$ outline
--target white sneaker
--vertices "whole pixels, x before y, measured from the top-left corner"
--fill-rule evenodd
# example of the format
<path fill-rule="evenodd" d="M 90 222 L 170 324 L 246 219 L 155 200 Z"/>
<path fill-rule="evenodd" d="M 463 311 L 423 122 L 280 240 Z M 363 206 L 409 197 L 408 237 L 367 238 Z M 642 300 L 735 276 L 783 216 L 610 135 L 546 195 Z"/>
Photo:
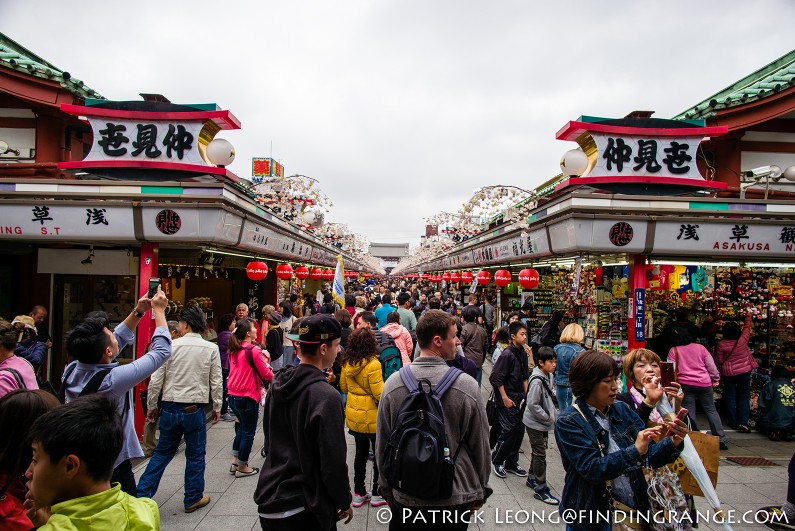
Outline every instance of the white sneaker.
<path fill-rule="evenodd" d="M 364 495 L 354 494 L 353 499 L 351 505 L 356 508 L 360 507 L 367 502 L 372 498 L 371 493 L 365 493 Z"/>
<path fill-rule="evenodd" d="M 373 507 L 377 507 L 382 506 L 387 504 L 387 501 L 382 497 L 377 495 L 372 497 L 370 501 L 370 505 Z"/>

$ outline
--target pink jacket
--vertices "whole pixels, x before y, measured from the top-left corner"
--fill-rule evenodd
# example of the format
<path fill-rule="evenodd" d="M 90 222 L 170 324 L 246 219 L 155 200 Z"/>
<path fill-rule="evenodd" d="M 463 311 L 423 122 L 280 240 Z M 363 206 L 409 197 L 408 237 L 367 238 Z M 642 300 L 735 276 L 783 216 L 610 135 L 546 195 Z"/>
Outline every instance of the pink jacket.
<path fill-rule="evenodd" d="M 389 323 L 380 330 L 391 335 L 395 340 L 396 345 L 401 353 L 403 366 L 405 366 L 411 363 L 411 356 L 413 349 L 413 341 L 410 333 L 405 327 L 398 323 Z"/>
<path fill-rule="evenodd" d="M 259 403 L 261 396 L 262 379 L 272 381 L 273 373 L 266 359 L 266 353 L 261 349 L 246 342 L 241 345 L 245 348 L 238 351 L 229 353 L 230 372 L 227 380 L 228 394 L 239 397 L 248 397 Z M 246 347 L 251 348 L 253 361 L 259 374 L 255 374 L 246 357 Z"/>
<path fill-rule="evenodd" d="M 746 318 L 745 323 L 740 338 L 736 340 L 725 339 L 718 342 L 716 350 L 716 359 L 722 375 L 727 376 L 734 376 L 750 372 L 758 366 L 748 345 L 751 333 L 752 321 L 750 314 Z"/>
<path fill-rule="evenodd" d="M 677 381 L 681 384 L 702 387 L 707 387 L 711 386 L 713 381 L 720 381 L 720 375 L 718 371 L 713 358 L 709 351 L 702 345 L 698 343 L 691 343 L 687 345 L 675 347 L 670 350 L 668 356 L 668 360 L 675 362 L 678 373 Z"/>

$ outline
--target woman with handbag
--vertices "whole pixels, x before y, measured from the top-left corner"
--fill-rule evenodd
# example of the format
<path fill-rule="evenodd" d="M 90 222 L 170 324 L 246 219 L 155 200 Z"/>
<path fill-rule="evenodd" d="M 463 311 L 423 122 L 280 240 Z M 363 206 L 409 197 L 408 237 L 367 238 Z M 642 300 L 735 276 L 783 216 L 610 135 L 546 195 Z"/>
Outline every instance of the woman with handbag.
<path fill-rule="evenodd" d="M 616 402 L 620 369 L 613 359 L 592 349 L 579 355 L 572 364 L 569 373 L 569 380 L 575 400 L 571 407 L 564 409 L 556 422 L 555 435 L 566 475 L 559 511 L 574 520 L 567 522 L 567 531 L 591 531 L 617 529 L 644 529 L 644 524 L 638 522 L 653 521 L 642 466 L 659 467 L 674 461 L 683 447 L 683 440 L 687 432 L 685 424 L 679 419 L 666 423 L 669 435 L 657 444 L 652 440 L 661 433 L 662 427 L 647 428 L 631 407 L 622 402 Z"/>
<path fill-rule="evenodd" d="M 737 322 L 731 321 L 727 322 L 722 328 L 723 339 L 718 342 L 716 349 L 716 359 L 722 378 L 727 419 L 730 427 L 742 433 L 750 433 L 748 425 L 750 413 L 750 392 L 751 372 L 758 366 L 748 345 L 751 334 L 752 324 L 752 314 L 747 313 L 742 330 Z"/>
<path fill-rule="evenodd" d="M 728 449 L 725 434 L 720 417 L 715 406 L 714 390 L 720 383 L 720 375 L 711 354 L 703 345 L 694 342 L 689 332 L 684 327 L 675 327 L 671 333 L 671 344 L 673 345 L 668 354 L 668 359 L 676 364 L 678 375 L 677 379 L 684 392 L 683 407 L 687 409 L 691 427 L 694 431 L 698 431 L 696 420 L 696 401 L 700 404 L 707 416 L 712 434 L 720 437 L 720 450 Z"/>

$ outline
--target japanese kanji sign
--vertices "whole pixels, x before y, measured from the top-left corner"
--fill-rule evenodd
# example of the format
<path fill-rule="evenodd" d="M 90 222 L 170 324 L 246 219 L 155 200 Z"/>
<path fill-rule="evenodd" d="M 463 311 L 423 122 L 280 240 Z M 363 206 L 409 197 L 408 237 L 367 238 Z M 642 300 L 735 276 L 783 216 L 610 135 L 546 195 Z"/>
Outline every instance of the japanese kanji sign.
<path fill-rule="evenodd" d="M 88 118 L 94 132 L 95 143 L 85 160 L 141 160 L 202 165 L 208 165 L 200 155 L 197 140 L 204 125 L 204 121 L 184 122 L 114 120 L 106 118 Z"/>
<path fill-rule="evenodd" d="M 254 157 L 256 158 L 252 158 L 252 177 L 255 182 L 266 177 L 284 177 L 284 167 L 277 161 L 271 158 Z"/>
<path fill-rule="evenodd" d="M 92 206 L 52 204 L 43 201 L 27 205 L 5 205 L 0 213 L 0 239 L 17 238 L 56 239 L 70 239 L 84 241 L 95 241 L 105 239 L 124 241 L 135 241 L 133 217 L 133 209 L 129 206 Z"/>

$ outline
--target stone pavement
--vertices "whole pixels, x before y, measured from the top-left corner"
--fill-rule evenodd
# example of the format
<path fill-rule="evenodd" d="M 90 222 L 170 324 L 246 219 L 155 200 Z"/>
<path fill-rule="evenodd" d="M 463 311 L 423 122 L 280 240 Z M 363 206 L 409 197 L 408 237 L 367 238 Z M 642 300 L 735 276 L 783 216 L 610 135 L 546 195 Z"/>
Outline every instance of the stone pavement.
<path fill-rule="evenodd" d="M 252 498 L 257 477 L 236 478 L 229 474 L 231 444 L 234 434 L 232 423 L 220 422 L 207 428 L 207 445 L 206 492 L 212 497 L 209 505 L 190 514 L 183 513 L 183 497 L 184 452 L 180 451 L 166 470 L 155 499 L 160 508 L 163 530 L 181 530 L 234 531 L 260 529 L 257 514 L 257 508 Z M 795 448 L 795 442 L 772 442 L 757 433 L 743 434 L 728 431 L 730 450 L 722 452 L 717 491 L 726 512 L 733 509 L 739 513 L 755 510 L 762 506 L 781 504 L 786 496 L 787 480 L 787 466 Z M 511 475 L 502 480 L 492 474 L 489 482 L 495 492 L 485 505 L 481 523 L 470 525 L 470 529 L 486 530 L 512 527 L 537 530 L 565 529 L 564 523 L 543 522 L 541 517 L 553 515 L 556 509 L 533 498 L 533 491 L 525 486 L 525 480 Z M 337 529 L 354 531 L 388 529 L 378 521 L 379 509 L 366 505 L 354 510 L 354 519 L 346 526 L 340 524 Z M 548 480 L 553 494 L 559 498 L 563 487 L 564 475 L 559 453 L 551 434 L 548 455 Z M 733 464 L 724 458 L 731 456 L 764 456 L 780 465 L 772 467 L 746 467 Z M 259 453 L 263 439 L 260 427 L 256 437 L 250 465 L 259 468 L 263 460 Z M 525 437 L 519 463 L 526 469 L 530 464 L 530 447 Z M 348 463 L 351 485 L 353 480 L 354 441 L 348 436 Z M 735 523 L 734 530 L 765 529 L 762 525 Z M 147 460 L 135 464 L 136 478 L 143 473 Z M 722 529 L 718 524 L 702 522 L 700 529 Z M 706 503 L 703 498 L 696 498 L 696 508 L 706 512 Z M 367 486 L 371 485 L 372 466 L 368 464 Z M 520 523 L 510 523 L 511 510 Z M 533 510 L 536 514 L 534 521 L 526 522 L 523 518 L 533 517 Z M 488 397 L 488 390 L 483 388 L 484 400 Z M 709 426 L 705 418 L 701 426 Z"/>

